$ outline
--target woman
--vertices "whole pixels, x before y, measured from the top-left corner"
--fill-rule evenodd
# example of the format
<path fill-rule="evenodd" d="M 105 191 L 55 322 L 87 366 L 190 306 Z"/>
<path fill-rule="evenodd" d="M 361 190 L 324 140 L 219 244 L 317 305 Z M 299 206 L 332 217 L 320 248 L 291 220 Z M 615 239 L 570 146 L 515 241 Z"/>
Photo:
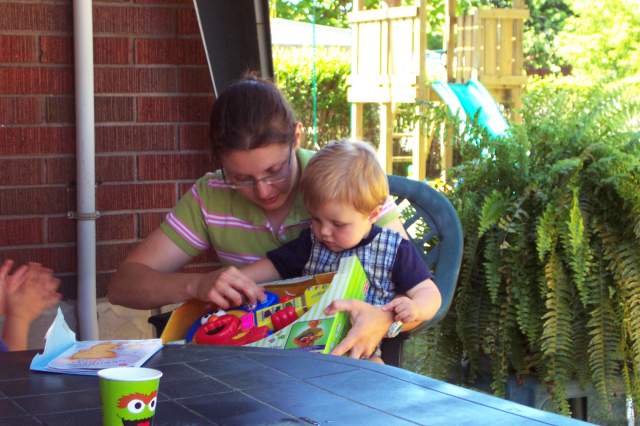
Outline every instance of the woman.
<path fill-rule="evenodd" d="M 140 309 L 153 308 L 194 298 L 214 303 L 222 308 L 240 305 L 244 302 L 254 303 L 263 298 L 263 290 L 235 268 L 264 257 L 265 253 L 297 237 L 300 231 L 309 225 L 309 217 L 298 189 L 300 173 L 313 153 L 300 148 L 303 127 L 295 120 L 289 105 L 277 88 L 269 82 L 253 78 L 245 78 L 224 90 L 212 107 L 210 134 L 214 164 L 219 170 L 201 177 L 167 217 L 163 223 L 134 249 L 122 263 L 109 284 L 108 295 L 112 303 Z M 366 304 L 349 301 L 340 301 L 329 307 L 331 311 L 344 310 L 351 313 L 353 329 L 333 353 L 340 355 L 347 352 L 354 358 L 367 357 L 373 352 L 393 321 L 392 314 Z M 224 267 L 207 273 L 176 273 L 195 256 L 212 248 Z M 376 224 L 394 228 L 405 235 L 393 200 L 388 200 Z"/>

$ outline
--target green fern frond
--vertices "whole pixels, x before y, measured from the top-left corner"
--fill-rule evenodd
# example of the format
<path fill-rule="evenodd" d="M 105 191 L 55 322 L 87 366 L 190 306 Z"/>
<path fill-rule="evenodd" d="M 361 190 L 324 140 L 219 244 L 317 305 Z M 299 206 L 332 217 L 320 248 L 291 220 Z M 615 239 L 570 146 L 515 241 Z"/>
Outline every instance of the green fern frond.
<path fill-rule="evenodd" d="M 578 188 L 573 188 L 571 208 L 568 213 L 568 219 L 566 223 L 567 228 L 565 249 L 568 255 L 568 262 L 571 268 L 573 280 L 577 288 L 583 306 L 587 306 L 590 296 L 588 287 L 584 284 L 589 272 L 589 266 L 592 259 L 587 230 L 586 232 L 584 220 L 580 206 L 579 193 Z"/>
<path fill-rule="evenodd" d="M 496 234 L 495 233 L 485 237 L 484 256 L 484 260 L 483 264 L 484 268 L 484 274 L 486 282 L 486 287 L 492 303 L 496 304 L 501 286 L 502 280 L 500 269 L 502 265 L 501 260 L 501 256 L 500 243 Z"/>
<path fill-rule="evenodd" d="M 638 254 L 638 246 L 626 240 L 621 240 L 612 233 L 607 231 L 608 236 L 603 238 L 606 257 L 611 260 L 609 266 L 613 273 L 618 287 L 625 302 L 624 320 L 627 326 L 631 342 L 633 365 L 635 370 L 640 370 L 640 257 Z"/>
<path fill-rule="evenodd" d="M 556 222 L 557 218 L 556 208 L 553 204 L 548 204 L 545 209 L 541 217 L 537 226 L 537 233 L 536 244 L 539 260 L 543 261 L 546 255 L 550 252 L 557 242 L 558 236 L 558 231 Z"/>
<path fill-rule="evenodd" d="M 573 348 L 572 339 L 573 312 L 571 308 L 573 297 L 566 273 L 556 252 L 552 250 L 545 268 L 545 276 L 548 289 L 546 300 L 547 311 L 543 318 L 544 324 L 541 342 L 541 346 L 547 369 L 547 381 L 555 384 L 551 391 L 554 401 L 565 415 L 570 413 L 565 396 L 565 387 L 571 378 Z"/>
<path fill-rule="evenodd" d="M 497 224 L 499 220 L 503 217 L 507 210 L 508 205 L 508 201 L 504 198 L 503 194 L 496 190 L 494 190 L 489 196 L 485 198 L 480 211 L 480 216 L 478 230 L 478 235 L 482 236 L 488 229 Z"/>

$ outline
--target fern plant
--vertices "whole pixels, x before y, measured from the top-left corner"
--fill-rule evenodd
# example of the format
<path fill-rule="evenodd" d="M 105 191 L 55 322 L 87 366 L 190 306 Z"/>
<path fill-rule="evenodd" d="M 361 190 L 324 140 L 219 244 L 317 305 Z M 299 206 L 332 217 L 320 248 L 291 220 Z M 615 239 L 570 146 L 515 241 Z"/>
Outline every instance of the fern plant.
<path fill-rule="evenodd" d="M 512 127 L 510 136 L 493 141 L 475 127 L 467 126 L 467 134 L 454 135 L 459 163 L 450 172 L 452 190 L 448 193 L 463 223 L 465 242 L 464 257 L 455 298 L 448 316 L 436 327 L 417 337 L 423 358 L 413 358 L 413 368 L 431 376 L 472 383 L 485 372 L 487 358 L 491 360 L 491 389 L 504 397 L 508 375 L 533 374 L 547 385 L 556 411 L 569 414 L 566 387 L 572 381 L 592 384 L 606 404 L 616 383 L 623 377 L 627 393 L 640 403 L 640 135 L 639 130 L 640 105 L 623 92 L 603 87 L 587 88 L 546 83 L 529 90 L 522 113 L 523 124 Z M 465 366 L 465 377 L 451 377 L 454 366 Z"/>

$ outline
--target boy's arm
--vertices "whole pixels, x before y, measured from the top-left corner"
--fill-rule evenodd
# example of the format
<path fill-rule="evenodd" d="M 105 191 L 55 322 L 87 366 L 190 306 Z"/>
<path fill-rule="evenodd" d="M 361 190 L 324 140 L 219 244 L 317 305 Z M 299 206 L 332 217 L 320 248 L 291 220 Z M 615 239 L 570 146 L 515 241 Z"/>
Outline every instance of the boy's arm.
<path fill-rule="evenodd" d="M 423 322 L 430 320 L 434 317 L 441 305 L 441 295 L 436 285 L 430 278 L 421 282 L 408 291 L 407 290 L 407 295 L 411 300 L 415 302 L 418 307 L 418 319 L 403 326 L 402 331 L 409 331 L 416 327 Z"/>
<path fill-rule="evenodd" d="M 275 267 L 273 263 L 267 258 L 262 259 L 249 265 L 240 268 L 239 270 L 249 278 L 257 283 L 266 282 L 280 279 L 282 278 L 278 271 Z"/>
<path fill-rule="evenodd" d="M 3 329 L 3 340 L 10 352 L 11 351 L 19 351 L 27 349 L 27 339 L 31 321 L 24 318 L 12 316 L 6 316 Z"/>

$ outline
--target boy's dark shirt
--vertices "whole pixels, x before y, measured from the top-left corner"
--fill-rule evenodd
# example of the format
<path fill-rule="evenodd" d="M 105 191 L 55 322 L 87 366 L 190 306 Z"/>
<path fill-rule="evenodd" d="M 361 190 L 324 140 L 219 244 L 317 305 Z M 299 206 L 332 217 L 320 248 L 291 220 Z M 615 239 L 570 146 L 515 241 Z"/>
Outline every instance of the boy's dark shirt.
<path fill-rule="evenodd" d="M 391 275 L 391 279 L 395 287 L 395 292 L 399 294 L 405 293 L 419 283 L 433 277 L 417 249 L 411 241 L 403 239 L 397 251 Z M 267 253 L 267 256 L 283 279 L 301 276 L 304 267 L 310 257 L 312 245 L 310 228 L 302 231 L 297 239 L 291 241 L 278 248 Z M 362 240 L 356 247 L 368 244 L 382 230 L 379 226 L 373 225 L 369 235 Z"/>

